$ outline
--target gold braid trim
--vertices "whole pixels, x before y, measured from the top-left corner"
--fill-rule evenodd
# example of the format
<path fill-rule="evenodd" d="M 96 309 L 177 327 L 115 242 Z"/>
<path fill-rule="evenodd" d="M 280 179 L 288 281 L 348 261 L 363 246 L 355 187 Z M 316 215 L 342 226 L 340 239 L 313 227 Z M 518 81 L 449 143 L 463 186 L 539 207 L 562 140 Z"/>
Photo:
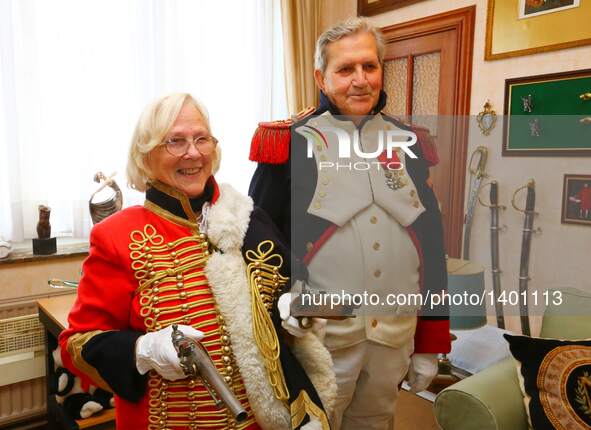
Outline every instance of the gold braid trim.
<path fill-rule="evenodd" d="M 114 392 L 106 382 L 100 375 L 96 368 L 92 366 L 83 358 L 82 353 L 83 348 L 86 343 L 95 336 L 112 330 L 104 331 L 100 330 L 74 334 L 67 340 L 67 350 L 75 367 L 92 379 L 93 382 L 99 387 L 112 393 Z"/>
<path fill-rule="evenodd" d="M 280 361 L 280 350 L 278 338 L 270 315 L 273 304 L 281 287 L 287 283 L 288 279 L 279 273 L 279 269 L 283 264 L 283 258 L 278 254 L 271 254 L 275 246 L 272 241 L 266 240 L 259 244 L 256 251 L 250 250 L 246 251 L 246 259 L 250 262 L 247 267 L 247 272 L 250 289 L 253 324 L 253 334 L 258 347 L 263 357 L 268 377 L 276 398 L 287 404 L 289 394 Z M 270 264 L 270 260 L 278 260 L 278 265 Z"/>
<path fill-rule="evenodd" d="M 322 424 L 322 430 L 331 430 L 325 412 L 312 401 L 306 391 L 302 390 L 295 401 L 291 403 L 290 407 L 291 419 L 291 428 L 294 429 L 300 425 L 307 414 L 311 418 L 315 418 Z"/>

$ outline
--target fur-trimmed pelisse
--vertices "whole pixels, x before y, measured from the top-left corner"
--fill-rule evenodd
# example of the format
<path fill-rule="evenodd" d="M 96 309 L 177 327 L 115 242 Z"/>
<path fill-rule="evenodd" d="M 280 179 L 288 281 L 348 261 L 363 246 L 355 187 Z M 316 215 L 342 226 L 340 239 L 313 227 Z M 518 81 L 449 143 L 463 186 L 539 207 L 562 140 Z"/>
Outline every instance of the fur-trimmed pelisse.
<path fill-rule="evenodd" d="M 230 333 L 237 363 L 240 368 L 249 401 L 258 424 L 265 430 L 291 430 L 291 421 L 290 412 L 281 401 L 276 398 L 268 380 L 263 358 L 259 351 L 253 335 L 250 291 L 246 271 L 246 266 L 241 253 L 241 248 L 248 226 L 253 204 L 251 199 L 239 193 L 227 184 L 221 184 L 220 189 L 220 199 L 209 209 L 207 238 L 222 252 L 214 252 L 208 261 L 206 271 L 210 286 Z M 309 333 L 305 336 L 296 340 L 293 351 L 314 385 L 326 410 L 328 416 L 331 412 L 336 394 L 336 382 L 329 353 L 314 334 Z M 306 430 L 312 430 L 318 426 L 314 421 L 301 427 Z"/>

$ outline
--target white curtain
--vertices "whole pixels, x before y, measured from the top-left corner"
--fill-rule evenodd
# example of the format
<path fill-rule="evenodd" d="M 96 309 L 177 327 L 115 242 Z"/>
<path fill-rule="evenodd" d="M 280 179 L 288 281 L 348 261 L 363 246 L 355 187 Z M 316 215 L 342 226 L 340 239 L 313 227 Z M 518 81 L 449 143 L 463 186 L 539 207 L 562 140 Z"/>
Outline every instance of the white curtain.
<path fill-rule="evenodd" d="M 192 93 L 208 107 L 213 133 L 219 139 L 223 154 L 218 181 L 231 183 L 245 193 L 255 164 L 248 161 L 249 142 L 258 121 L 284 117 L 287 113 L 284 85 L 279 0 L 224 1 L 182 0 L 0 0 L 0 236 L 15 241 L 36 237 L 37 207 L 42 203 L 51 206 L 52 236 L 87 237 L 91 226 L 87 201 L 98 185 L 91 180 L 96 172 L 118 173 L 115 178 L 124 192 L 125 206 L 141 203 L 144 197 L 126 187 L 125 170 L 129 140 L 141 109 L 153 98 L 175 91 Z"/>

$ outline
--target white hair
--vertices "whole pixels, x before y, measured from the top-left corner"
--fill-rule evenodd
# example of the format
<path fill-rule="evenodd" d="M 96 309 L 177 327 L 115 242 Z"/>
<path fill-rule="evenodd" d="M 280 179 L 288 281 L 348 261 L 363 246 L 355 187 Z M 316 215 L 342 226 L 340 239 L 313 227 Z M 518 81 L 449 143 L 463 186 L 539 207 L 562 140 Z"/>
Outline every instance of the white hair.
<path fill-rule="evenodd" d="M 326 70 L 328 60 L 326 51 L 329 44 L 356 33 L 362 32 L 370 34 L 374 36 L 376 43 L 378 58 L 381 65 L 383 62 L 385 47 L 384 41 L 381 32 L 364 17 L 355 17 L 340 22 L 323 32 L 319 37 L 316 43 L 315 56 L 315 69 L 320 70 L 323 74 Z"/>

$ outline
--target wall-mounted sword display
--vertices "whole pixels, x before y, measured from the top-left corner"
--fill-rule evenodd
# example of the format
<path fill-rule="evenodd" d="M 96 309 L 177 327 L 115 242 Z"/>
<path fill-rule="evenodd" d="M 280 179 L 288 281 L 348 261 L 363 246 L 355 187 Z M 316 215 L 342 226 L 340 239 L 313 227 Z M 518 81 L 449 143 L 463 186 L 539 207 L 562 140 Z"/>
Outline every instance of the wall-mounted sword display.
<path fill-rule="evenodd" d="M 529 264 L 532 234 L 541 232 L 541 229 L 534 230 L 533 226 L 534 222 L 534 218 L 537 213 L 535 210 L 535 181 L 531 178 L 527 184 L 519 188 L 514 192 L 512 200 L 512 205 L 516 210 L 525 214 L 522 240 L 519 277 L 519 290 L 520 314 L 522 333 L 529 336 L 531 333 L 529 319 L 528 298 L 529 300 L 528 283 L 531 278 L 529 276 Z M 516 205 L 515 200 L 517 193 L 523 189 L 527 189 L 527 193 L 525 210 L 521 209 Z"/>
<path fill-rule="evenodd" d="M 485 170 L 488 152 L 484 146 L 478 146 L 474 151 L 471 156 L 469 164 L 469 171 L 471 176 L 468 200 L 467 208 L 464 220 L 463 251 L 462 256 L 464 260 L 469 260 L 470 248 L 470 236 L 475 207 L 482 180 L 487 176 Z"/>
<path fill-rule="evenodd" d="M 479 198 L 479 202 L 484 206 L 490 208 L 491 218 L 490 226 L 491 262 L 491 266 L 493 289 L 493 295 L 494 299 L 497 324 L 499 328 L 504 329 L 505 327 L 503 304 L 501 300 L 501 275 L 499 253 L 499 231 L 505 231 L 507 226 L 499 227 L 499 210 L 505 210 L 506 207 L 498 204 L 498 182 L 493 180 L 490 184 L 490 204 L 486 204 Z"/>

